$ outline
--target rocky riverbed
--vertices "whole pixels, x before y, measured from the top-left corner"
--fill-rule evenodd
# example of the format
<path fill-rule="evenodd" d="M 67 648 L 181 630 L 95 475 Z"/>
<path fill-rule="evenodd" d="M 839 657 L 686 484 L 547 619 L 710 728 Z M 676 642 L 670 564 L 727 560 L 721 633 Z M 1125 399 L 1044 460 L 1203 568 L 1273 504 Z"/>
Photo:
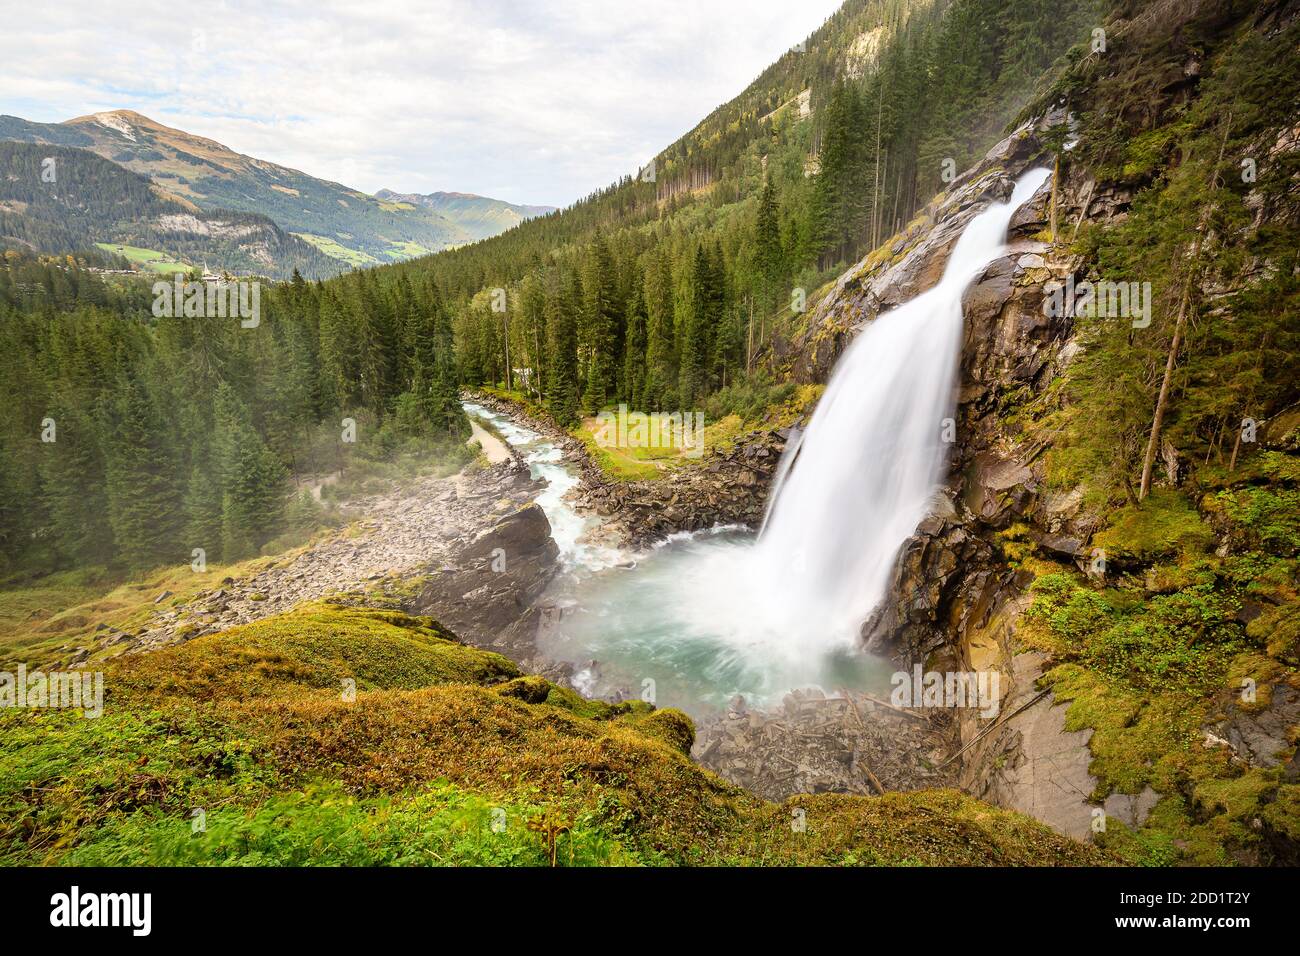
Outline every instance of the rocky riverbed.
<path fill-rule="evenodd" d="M 607 531 L 631 546 L 645 546 L 676 532 L 701 530 L 721 524 L 743 525 L 756 528 L 761 524 L 770 486 L 791 430 L 754 429 L 726 448 L 707 448 L 702 459 L 656 480 L 613 481 L 590 459 L 582 443 L 547 419 L 531 414 L 521 405 L 492 395 L 474 393 L 473 401 L 522 422 L 555 443 L 579 470 L 581 482 L 572 499 L 575 507 L 598 515 Z"/>
<path fill-rule="evenodd" d="M 547 524 L 532 501 L 540 488 L 522 464 L 510 456 L 490 467 L 473 466 L 452 477 L 422 477 L 386 492 L 350 500 L 345 509 L 354 522 L 293 555 L 244 578 L 226 578 L 218 588 L 203 592 L 182 605 L 161 607 L 169 594 L 159 594 L 160 610 L 140 629 L 132 633 L 105 629 L 99 644 L 126 653 L 146 651 L 281 613 L 304 601 L 342 594 L 358 601 L 368 595 L 404 603 L 413 589 L 446 597 L 447 625 L 466 624 L 459 609 L 472 603 L 476 617 L 508 629 L 528 601 L 519 595 L 535 594 L 551 571 L 554 557 Z M 533 562 L 514 560 L 492 572 L 493 541 L 509 546 L 516 557 L 529 551 L 537 556 Z M 484 572 L 492 574 L 492 586 L 485 589 L 480 580 Z"/>

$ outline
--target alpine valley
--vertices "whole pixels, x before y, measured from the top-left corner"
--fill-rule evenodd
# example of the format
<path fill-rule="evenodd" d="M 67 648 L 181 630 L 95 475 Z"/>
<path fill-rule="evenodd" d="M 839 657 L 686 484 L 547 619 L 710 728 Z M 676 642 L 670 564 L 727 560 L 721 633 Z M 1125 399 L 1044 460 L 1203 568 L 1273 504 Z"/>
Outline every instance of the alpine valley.
<path fill-rule="evenodd" d="M 1300 856 L 1300 0 L 851 0 L 645 165 L 559 211 L 449 192 L 361 194 L 118 110 L 50 125 L 0 117 L 0 863 L 35 865 L 1289 866 Z M 203 313 L 198 277 L 182 276 L 197 311 L 154 309 L 153 269 L 261 275 L 256 321 Z M 1110 909 L 1072 896 L 1060 912 Z"/>
<path fill-rule="evenodd" d="M 306 278 L 324 278 L 354 268 L 408 259 L 489 237 L 554 208 L 518 205 L 468 194 L 436 193 L 429 196 L 399 196 L 384 190 L 374 196 L 236 152 L 214 141 L 168 127 L 130 110 L 113 110 L 46 125 L 0 114 L 0 246 L 46 253 L 73 253 L 95 248 L 155 271 L 170 271 L 176 264 L 287 279 L 296 268 Z M 31 188 L 28 171 L 53 156 L 55 176 L 62 176 L 66 188 Z"/>

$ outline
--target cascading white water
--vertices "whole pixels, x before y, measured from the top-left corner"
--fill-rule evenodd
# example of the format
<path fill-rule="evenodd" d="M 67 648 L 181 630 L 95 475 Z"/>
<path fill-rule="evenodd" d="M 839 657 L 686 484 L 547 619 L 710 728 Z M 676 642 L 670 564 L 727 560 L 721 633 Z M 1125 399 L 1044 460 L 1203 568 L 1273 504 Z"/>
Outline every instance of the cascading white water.
<path fill-rule="evenodd" d="M 996 203 L 971 220 L 956 243 L 939 285 L 875 320 L 852 343 L 839 360 L 799 446 L 789 449 L 777 476 L 762 534 L 751 556 L 767 613 L 808 652 L 853 644 L 858 627 L 883 598 L 898 550 L 926 514 L 945 467 L 944 420 L 953 416 L 957 370 L 963 332 L 961 300 L 968 283 L 988 264 L 1003 253 L 1007 226 L 1014 211 L 1036 192 L 1050 172 L 1037 168 L 1021 177 L 1007 203 Z"/>
<path fill-rule="evenodd" d="M 546 656 L 575 663 L 575 679 L 587 693 L 637 692 L 647 678 L 656 682 L 659 703 L 699 713 L 742 693 L 754 704 L 771 704 L 794 687 L 884 689 L 893 666 L 858 652 L 858 628 L 883 597 L 898 549 L 923 519 L 944 472 L 943 419 L 952 416 L 962 331 L 961 298 L 968 283 L 1004 250 L 1006 228 L 1013 211 L 1036 191 L 1049 173 L 1037 169 L 1021 178 L 1007 204 L 995 204 L 971 220 L 956 244 L 940 285 L 873 322 L 842 356 L 797 451 L 791 445 L 778 471 L 767 519 L 759 538 L 726 529 L 676 536 L 636 556 L 635 570 L 620 570 L 609 552 L 584 542 L 589 525 L 562 495 L 578 478 L 556 448 L 536 434 L 497 422 L 510 443 L 526 452 L 535 474 L 551 483 L 542 499 L 569 571 L 553 586 L 551 598 L 568 609 L 541 649 Z"/>

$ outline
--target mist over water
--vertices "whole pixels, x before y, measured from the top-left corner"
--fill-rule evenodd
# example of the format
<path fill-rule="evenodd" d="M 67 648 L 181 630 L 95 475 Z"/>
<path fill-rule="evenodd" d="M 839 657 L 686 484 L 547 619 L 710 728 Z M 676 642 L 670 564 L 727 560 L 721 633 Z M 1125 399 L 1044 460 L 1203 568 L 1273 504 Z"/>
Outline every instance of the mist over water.
<path fill-rule="evenodd" d="M 731 528 L 675 536 L 635 556 L 586 541 L 595 521 L 576 513 L 563 497 L 579 478 L 547 439 L 475 405 L 466 409 L 494 422 L 508 441 L 524 450 L 534 474 L 551 483 L 539 501 L 549 517 L 565 566 L 549 597 L 567 610 L 539 648 L 548 656 L 578 664 L 577 682 L 586 693 L 640 696 L 647 680 L 654 681 L 656 702 L 700 714 L 741 693 L 754 704 L 772 703 L 795 687 L 885 689 L 893 667 L 858 650 L 859 627 L 885 595 L 896 554 L 927 513 L 945 472 L 944 420 L 954 416 L 962 333 L 961 297 L 966 287 L 988 263 L 1003 254 L 1009 217 L 1044 183 L 1049 171 L 1037 168 L 1021 177 L 1007 203 L 996 203 L 972 219 L 957 241 L 939 285 L 877 319 L 856 338 L 839 361 L 801 441 L 790 443 L 780 465 L 760 536 Z"/>

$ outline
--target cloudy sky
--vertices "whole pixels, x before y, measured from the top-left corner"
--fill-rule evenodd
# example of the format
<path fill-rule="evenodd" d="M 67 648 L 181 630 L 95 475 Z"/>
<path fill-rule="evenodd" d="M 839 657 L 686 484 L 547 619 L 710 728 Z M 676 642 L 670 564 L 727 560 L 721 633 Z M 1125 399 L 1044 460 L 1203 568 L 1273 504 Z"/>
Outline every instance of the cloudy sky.
<path fill-rule="evenodd" d="M 281 3 L 67 0 L 41 5 L 0 0 L 0 112 L 48 123 L 107 109 L 130 109 L 252 155 L 370 192 L 386 187 L 408 192 L 469 191 L 517 202 L 564 205 L 629 173 L 747 85 L 763 68 L 821 24 L 841 0 L 448 0 L 290 0 Z"/>

